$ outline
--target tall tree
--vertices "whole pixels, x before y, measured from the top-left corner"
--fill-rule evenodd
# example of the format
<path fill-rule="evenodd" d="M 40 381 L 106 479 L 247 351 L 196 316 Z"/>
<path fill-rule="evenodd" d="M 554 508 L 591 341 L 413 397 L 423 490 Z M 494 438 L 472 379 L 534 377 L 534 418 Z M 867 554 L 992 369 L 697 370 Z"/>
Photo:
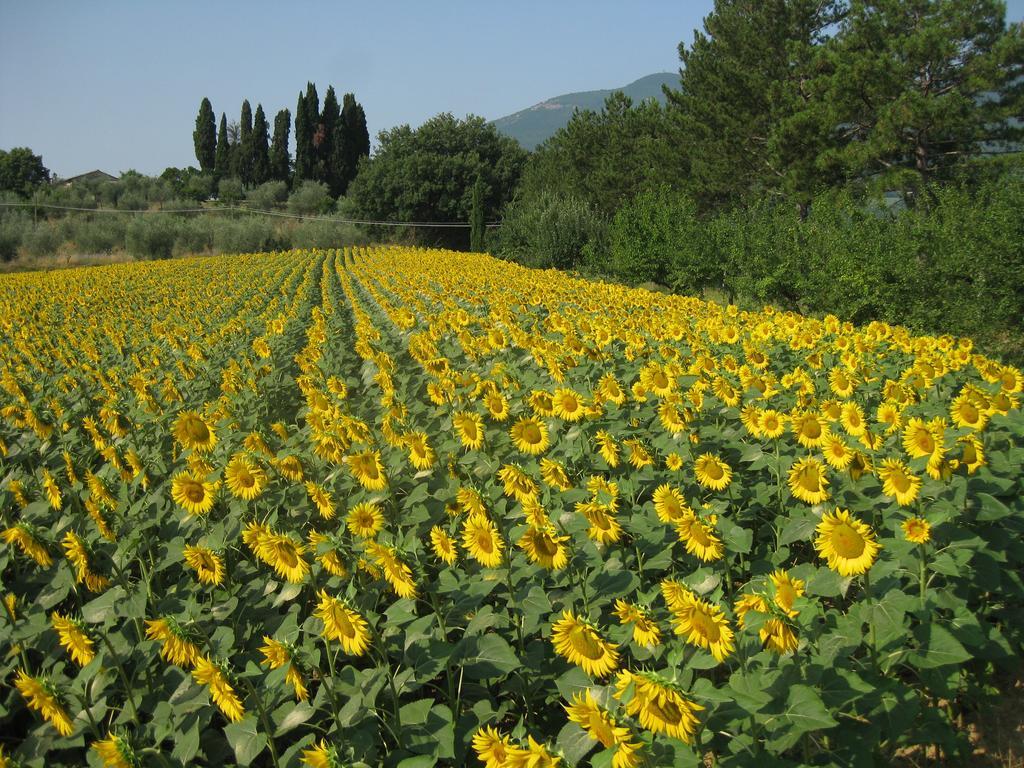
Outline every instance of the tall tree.
<path fill-rule="evenodd" d="M 269 127 L 261 104 L 258 104 L 254 119 L 252 133 L 252 153 L 250 162 L 253 184 L 261 184 L 270 179 L 269 136 Z"/>
<path fill-rule="evenodd" d="M 252 127 L 252 111 L 248 100 L 244 100 L 242 104 L 239 126 L 238 144 L 234 152 L 235 160 L 235 173 L 245 185 L 252 183 L 253 134 Z"/>
<path fill-rule="evenodd" d="M 485 247 L 485 218 L 483 181 L 479 176 L 473 186 L 470 209 L 470 251 L 481 253 Z"/>
<path fill-rule="evenodd" d="M 820 137 L 829 131 L 819 124 L 823 116 L 808 87 L 817 50 L 844 10 L 838 0 L 716 0 L 713 12 L 704 19 L 703 31 L 696 31 L 691 47 L 680 44 L 680 90 L 667 92 L 669 102 L 678 112 L 689 162 L 689 191 L 704 209 L 741 203 L 767 195 L 792 194 L 804 208 L 819 181 L 813 170 L 813 158 L 818 153 Z"/>
<path fill-rule="evenodd" d="M 336 150 L 339 155 L 339 161 L 341 181 L 339 194 L 346 194 L 349 185 L 356 175 L 360 158 L 369 156 L 370 142 L 365 113 L 362 106 L 356 101 L 353 93 L 344 94 L 339 132 L 344 135 L 336 143 Z"/>
<path fill-rule="evenodd" d="M 7 191 L 12 191 L 21 196 L 28 197 L 36 187 L 50 180 L 50 171 L 44 166 L 40 155 L 35 155 L 29 147 L 16 147 L 8 151 L 0 150 L 0 190 Z"/>
<path fill-rule="evenodd" d="M 223 112 L 220 121 L 217 136 L 214 170 L 214 176 L 218 179 L 227 177 L 231 175 L 231 149 L 229 141 L 226 116 Z"/>
<path fill-rule="evenodd" d="M 291 119 L 289 109 L 282 109 L 277 113 L 274 123 L 274 130 L 269 152 L 270 178 L 288 183 L 290 179 L 290 160 L 288 147 Z"/>
<path fill-rule="evenodd" d="M 193 134 L 194 148 L 196 157 L 203 172 L 210 172 L 214 170 L 216 159 L 216 143 L 215 116 L 210 100 L 204 97 L 201 102 Z"/>
<path fill-rule="evenodd" d="M 339 159 L 336 152 L 336 131 L 341 122 L 341 110 L 333 86 L 329 86 L 324 98 L 322 110 L 316 132 L 314 136 L 315 148 L 317 158 L 316 173 L 317 178 L 327 184 L 332 196 L 337 197 L 341 186 L 341 169 L 335 164 Z"/>
<path fill-rule="evenodd" d="M 294 175 L 295 183 L 312 178 L 312 171 L 314 159 L 313 152 L 313 126 L 306 105 L 306 96 L 300 91 L 296 107 L 295 122 L 295 139 L 296 145 Z"/>
<path fill-rule="evenodd" d="M 992 0 L 852 0 L 850 10 L 835 38 L 826 46 L 821 76 L 816 81 L 837 132 L 838 145 L 823 154 L 822 163 L 839 168 L 850 179 L 868 179 L 885 189 L 899 189 L 911 194 L 931 179 L 946 179 L 965 161 L 985 153 L 1009 149 L 1024 136 L 1024 124 L 1014 121 L 1024 107 L 1024 25 L 1005 26 L 1005 3 Z"/>

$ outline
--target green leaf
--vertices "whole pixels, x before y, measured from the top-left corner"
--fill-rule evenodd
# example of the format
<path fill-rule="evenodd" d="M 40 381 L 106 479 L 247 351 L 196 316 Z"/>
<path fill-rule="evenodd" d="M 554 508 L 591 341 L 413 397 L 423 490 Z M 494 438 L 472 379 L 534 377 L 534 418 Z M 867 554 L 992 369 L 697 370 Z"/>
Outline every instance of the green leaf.
<path fill-rule="evenodd" d="M 813 513 L 808 511 L 792 517 L 785 523 L 780 533 L 779 540 L 779 545 L 786 545 L 798 541 L 807 541 L 812 538 L 819 520 Z"/>
<path fill-rule="evenodd" d="M 83 619 L 88 623 L 99 624 L 116 615 L 118 606 L 125 598 L 126 594 L 122 586 L 115 586 L 103 592 L 100 596 L 85 604 L 82 608 Z"/>
<path fill-rule="evenodd" d="M 294 704 L 286 704 L 273 713 L 272 720 L 277 724 L 274 733 L 275 737 L 283 735 L 309 720 L 315 712 L 314 708 L 307 703 L 301 701 Z"/>
<path fill-rule="evenodd" d="M 559 732 L 556 741 L 556 746 L 562 753 L 567 763 L 571 766 L 576 766 L 598 743 L 588 735 L 577 723 L 567 722 Z"/>
<path fill-rule="evenodd" d="M 918 649 L 909 655 L 908 661 L 919 669 L 928 669 L 948 665 L 959 664 L 971 658 L 971 656 L 957 639 L 946 629 L 933 621 L 929 624 L 921 625 L 915 628 L 913 634 L 920 645 Z"/>
<path fill-rule="evenodd" d="M 520 667 L 520 661 L 507 641 L 497 634 L 487 634 L 482 636 L 464 638 L 458 645 L 453 658 L 453 664 L 462 664 L 464 672 L 469 679 L 484 679 L 502 676 Z"/>
<path fill-rule="evenodd" d="M 265 749 L 267 742 L 266 735 L 258 731 L 256 717 L 249 715 L 239 722 L 227 724 L 224 729 L 225 735 L 234 752 L 237 763 L 242 766 L 250 765 L 255 758 Z"/>
<path fill-rule="evenodd" d="M 560 676 L 555 681 L 555 685 L 561 697 L 566 701 L 571 701 L 573 694 L 587 689 L 593 686 L 593 681 L 587 673 L 577 666 L 573 667 Z"/>
<path fill-rule="evenodd" d="M 830 715 L 826 706 L 817 692 L 809 686 L 797 684 L 792 686 L 789 691 L 786 710 L 784 716 L 792 728 L 800 732 L 820 730 L 835 727 L 839 723 Z"/>
<path fill-rule="evenodd" d="M 416 725 L 420 725 L 426 722 L 428 714 L 435 703 L 433 699 L 429 698 L 425 698 L 402 706 L 399 710 L 402 726 L 407 727 Z"/>
<path fill-rule="evenodd" d="M 979 506 L 977 517 L 977 521 L 992 521 L 1004 518 L 1012 514 L 1011 510 L 1003 503 L 988 493 L 978 493 L 976 496 Z"/>

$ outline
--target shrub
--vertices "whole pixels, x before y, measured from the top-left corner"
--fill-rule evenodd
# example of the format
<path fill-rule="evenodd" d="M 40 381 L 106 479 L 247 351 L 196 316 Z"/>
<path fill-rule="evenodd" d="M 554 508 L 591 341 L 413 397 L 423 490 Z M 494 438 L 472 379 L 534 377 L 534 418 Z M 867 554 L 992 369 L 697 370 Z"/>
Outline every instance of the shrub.
<path fill-rule="evenodd" d="M 207 252 L 213 248 L 215 221 L 214 215 L 200 215 L 184 219 L 179 225 L 174 246 L 174 255 L 189 255 Z"/>
<path fill-rule="evenodd" d="M 62 241 L 58 228 L 51 222 L 42 220 L 27 230 L 24 235 L 22 245 L 29 255 L 38 257 L 51 256 L 56 253 Z"/>
<path fill-rule="evenodd" d="M 288 199 L 287 205 L 289 212 L 304 215 L 319 215 L 329 212 L 333 204 L 327 185 L 320 182 L 306 181 L 296 188 Z"/>
<path fill-rule="evenodd" d="M 246 201 L 256 208 L 268 210 L 277 208 L 288 200 L 288 189 L 286 183 L 282 181 L 269 181 L 249 191 L 246 196 Z"/>
<path fill-rule="evenodd" d="M 220 179 L 218 186 L 218 197 L 219 201 L 225 204 L 235 204 L 241 201 L 244 195 L 244 188 L 240 179 L 233 177 Z"/>
<path fill-rule="evenodd" d="M 178 222 L 174 217 L 162 215 L 152 215 L 133 218 L 126 228 L 125 242 L 127 250 L 135 257 L 148 259 L 162 259 L 171 257 L 177 233 Z"/>
<path fill-rule="evenodd" d="M 277 245 L 274 228 L 272 224 L 263 218 L 254 216 L 240 219 L 218 219 L 213 224 L 213 247 L 217 252 L 240 253 L 249 253 L 272 249 Z"/>
<path fill-rule="evenodd" d="M 77 225 L 74 241 L 79 251 L 86 254 L 109 253 L 118 248 L 123 248 L 125 244 L 126 229 L 127 223 L 122 216 L 107 215 L 90 220 L 80 220 Z"/>
<path fill-rule="evenodd" d="M 543 194 L 527 201 L 517 200 L 506 207 L 500 233 L 497 238 L 496 249 L 499 254 L 528 266 L 544 268 L 576 269 L 583 266 L 596 243 L 602 242 L 606 222 L 594 209 L 580 199 L 569 196 Z"/>
<path fill-rule="evenodd" d="M 32 226 L 28 215 L 21 211 L 6 212 L 0 213 L 0 261 L 9 261 L 15 258 L 24 238 L 26 231 Z"/>
<path fill-rule="evenodd" d="M 340 248 L 346 246 L 367 244 L 368 240 L 358 228 L 354 225 L 327 220 L 319 221 L 305 221 L 292 228 L 289 233 L 290 237 L 290 248 Z"/>

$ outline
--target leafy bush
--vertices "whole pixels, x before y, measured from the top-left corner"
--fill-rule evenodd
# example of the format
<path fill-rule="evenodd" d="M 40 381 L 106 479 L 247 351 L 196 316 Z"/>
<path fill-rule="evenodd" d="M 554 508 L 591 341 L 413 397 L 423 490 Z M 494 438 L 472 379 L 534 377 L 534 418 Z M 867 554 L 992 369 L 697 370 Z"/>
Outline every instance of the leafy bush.
<path fill-rule="evenodd" d="M 22 244 L 25 250 L 29 255 L 39 257 L 51 256 L 55 254 L 61 244 L 62 240 L 59 230 L 53 223 L 45 220 L 39 222 L 25 232 Z"/>
<path fill-rule="evenodd" d="M 220 179 L 218 186 L 218 197 L 219 201 L 225 204 L 235 204 L 241 201 L 244 196 L 244 188 L 241 180 L 235 177 Z"/>
<path fill-rule="evenodd" d="M 0 214 L 0 261 L 9 261 L 15 258 L 25 236 L 26 231 L 32 226 L 28 215 L 21 211 L 5 211 Z"/>
<path fill-rule="evenodd" d="M 356 226 L 349 224 L 327 220 L 319 221 L 305 221 L 290 229 L 288 233 L 291 248 L 338 248 L 350 245 L 360 245 L 368 242 L 365 236 Z"/>
<path fill-rule="evenodd" d="M 213 215 L 202 215 L 182 220 L 178 228 L 174 248 L 175 255 L 190 255 L 208 252 L 213 248 L 215 220 Z"/>
<path fill-rule="evenodd" d="M 123 217 L 109 215 L 99 217 L 92 220 L 82 220 L 78 221 L 74 237 L 75 244 L 80 252 L 88 254 L 109 253 L 118 248 L 124 247 L 127 223 Z"/>
<path fill-rule="evenodd" d="M 583 266 L 595 244 L 601 241 L 607 225 L 605 221 L 591 206 L 576 197 L 548 194 L 543 194 L 527 200 L 517 200 L 506 207 L 496 249 L 498 253 L 504 257 L 532 267 L 574 269 Z"/>
<path fill-rule="evenodd" d="M 126 228 L 125 243 L 127 250 L 134 256 L 147 259 L 161 259 L 170 258 L 173 250 L 178 228 L 178 220 L 171 216 L 158 215 L 154 216 L 140 216 L 132 219 Z"/>
<path fill-rule="evenodd" d="M 254 217 L 231 219 L 224 218 L 214 221 L 212 229 L 213 233 L 212 245 L 215 250 L 220 252 L 237 253 L 246 253 L 272 249 L 278 245 L 273 224 L 265 219 Z"/>
<path fill-rule="evenodd" d="M 288 200 L 288 191 L 287 184 L 282 181 L 269 181 L 249 191 L 246 196 L 247 202 L 257 208 L 266 210 L 277 208 Z"/>
<path fill-rule="evenodd" d="M 318 215 L 328 212 L 333 204 L 327 185 L 320 182 L 306 181 L 296 188 L 288 199 L 287 205 L 289 212 L 304 215 Z"/>

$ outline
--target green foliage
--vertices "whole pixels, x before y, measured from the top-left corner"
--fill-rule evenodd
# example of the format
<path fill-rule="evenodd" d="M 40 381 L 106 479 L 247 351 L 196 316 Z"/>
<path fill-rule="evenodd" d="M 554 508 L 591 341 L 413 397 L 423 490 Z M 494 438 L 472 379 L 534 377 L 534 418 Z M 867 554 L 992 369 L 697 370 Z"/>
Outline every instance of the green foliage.
<path fill-rule="evenodd" d="M 538 197 L 516 200 L 507 206 L 499 233 L 496 249 L 500 256 L 532 267 L 568 269 L 576 269 L 593 260 L 591 255 L 603 252 L 607 222 L 589 203 L 571 196 L 548 193 Z"/>
<path fill-rule="evenodd" d="M 343 151 L 344 135 L 342 128 L 341 111 L 333 86 L 329 86 L 324 98 L 323 107 L 319 118 L 314 141 L 316 160 L 314 177 L 327 185 L 332 197 L 337 197 L 341 189 L 341 159 Z"/>
<path fill-rule="evenodd" d="M 233 174 L 239 178 L 244 185 L 252 184 L 254 179 L 254 143 L 252 109 L 247 99 L 242 104 L 239 124 L 238 143 L 233 148 Z"/>
<path fill-rule="evenodd" d="M 484 206 L 484 192 L 482 180 L 478 179 L 473 186 L 470 213 L 470 250 L 476 252 L 483 252 L 485 248 L 486 220 Z"/>
<path fill-rule="evenodd" d="M 5 262 L 13 260 L 17 255 L 26 233 L 31 227 L 31 218 L 25 211 L 10 209 L 0 209 L 0 261 Z"/>
<path fill-rule="evenodd" d="M 683 138 L 672 114 L 652 100 L 635 105 L 619 91 L 609 96 L 601 112 L 583 111 L 575 113 L 568 123 L 530 155 L 517 196 L 521 199 L 531 199 L 548 193 L 580 199 L 609 217 L 622 205 L 645 189 L 676 183 L 687 174 L 685 158 L 678 149 Z"/>
<path fill-rule="evenodd" d="M 77 251 L 83 254 L 94 254 L 109 253 L 124 247 L 127 224 L 124 217 L 114 216 L 98 216 L 91 219 L 86 219 L 78 222 L 74 231 L 73 241 Z"/>
<path fill-rule="evenodd" d="M 296 187 L 288 199 L 287 205 L 289 212 L 304 215 L 317 215 L 326 213 L 330 210 L 332 202 L 327 185 L 321 182 L 313 181 L 305 181 Z"/>
<path fill-rule="evenodd" d="M 416 129 L 403 125 L 380 133 L 375 156 L 364 163 L 348 191 L 348 198 L 357 217 L 371 220 L 466 223 L 469 217 L 473 185 L 480 179 L 485 191 L 484 206 L 486 210 L 500 210 L 508 201 L 519 178 L 526 155 L 514 140 L 502 136 L 482 118 L 473 116 L 460 120 L 447 113 L 435 116 Z M 420 233 L 421 238 L 459 248 L 468 247 L 468 233 L 463 229 L 429 229 Z"/>
<path fill-rule="evenodd" d="M 361 104 L 356 101 L 353 94 L 347 92 L 343 98 L 340 127 L 344 137 L 335 144 L 340 151 L 340 168 L 341 186 L 338 194 L 343 195 L 347 193 L 348 187 L 357 174 L 361 159 L 369 157 L 370 142 L 365 112 Z"/>
<path fill-rule="evenodd" d="M 17 147 L 8 151 L 0 149 L 0 191 L 11 191 L 22 197 L 29 197 L 35 188 L 50 181 L 50 172 L 43 164 L 41 156 L 35 155 L 28 147 Z"/>
<path fill-rule="evenodd" d="M 271 178 L 268 138 L 268 124 L 261 104 L 258 104 L 254 118 L 251 148 L 251 176 L 250 183 L 256 185 L 262 184 Z"/>
<path fill-rule="evenodd" d="M 353 245 L 364 245 L 369 242 L 365 235 L 353 225 L 325 219 L 313 221 L 302 221 L 287 232 L 291 247 L 296 248 L 340 248 Z"/>
<path fill-rule="evenodd" d="M 283 181 L 269 181 L 246 192 L 246 201 L 254 207 L 267 210 L 277 208 L 288 200 L 288 191 L 287 184 Z"/>
<path fill-rule="evenodd" d="M 30 256 L 45 257 L 55 255 L 62 241 L 61 233 L 55 224 L 46 220 L 37 223 L 25 232 L 23 237 L 22 246 Z"/>
<path fill-rule="evenodd" d="M 203 97 L 196 120 L 195 129 L 193 133 L 193 139 L 195 154 L 201 170 L 205 172 L 213 172 L 216 162 L 216 144 L 217 146 L 214 112 L 210 100 Z"/>
<path fill-rule="evenodd" d="M 254 217 L 244 217 L 242 218 L 222 218 L 214 221 L 212 244 L 214 249 L 220 252 L 237 253 L 248 253 L 277 248 L 274 225 L 264 218 Z"/>
<path fill-rule="evenodd" d="M 888 0 L 852 0 L 835 37 L 822 48 L 817 76 L 811 86 L 838 135 L 836 145 L 820 157 L 820 165 L 834 167 L 853 179 L 869 179 L 877 188 L 915 191 L 931 180 L 946 179 L 967 159 L 985 152 L 1007 151 L 1024 136 L 1024 125 L 1009 119 L 1020 115 L 1024 96 L 1024 31 L 1018 23 L 1007 28 L 1005 3 L 994 0 L 939 2 Z"/>
<path fill-rule="evenodd" d="M 288 109 L 282 109 L 275 116 L 273 137 L 269 151 L 270 179 L 289 183 L 291 172 L 289 151 L 288 151 L 291 115 Z"/>
<path fill-rule="evenodd" d="M 217 140 L 215 156 L 214 176 L 217 180 L 231 176 L 231 151 L 228 134 L 226 115 L 222 113 L 217 134 Z"/>
<path fill-rule="evenodd" d="M 132 219 L 126 228 L 125 237 L 125 245 L 128 252 L 137 258 L 144 259 L 165 259 L 171 257 L 177 235 L 177 224 L 173 217 L 160 215 L 161 216 L 140 216 Z"/>
<path fill-rule="evenodd" d="M 222 178 L 218 184 L 218 198 L 220 202 L 227 204 L 235 204 L 241 201 L 244 195 L 244 187 L 242 181 L 236 177 L 230 177 L 226 178 Z"/>

